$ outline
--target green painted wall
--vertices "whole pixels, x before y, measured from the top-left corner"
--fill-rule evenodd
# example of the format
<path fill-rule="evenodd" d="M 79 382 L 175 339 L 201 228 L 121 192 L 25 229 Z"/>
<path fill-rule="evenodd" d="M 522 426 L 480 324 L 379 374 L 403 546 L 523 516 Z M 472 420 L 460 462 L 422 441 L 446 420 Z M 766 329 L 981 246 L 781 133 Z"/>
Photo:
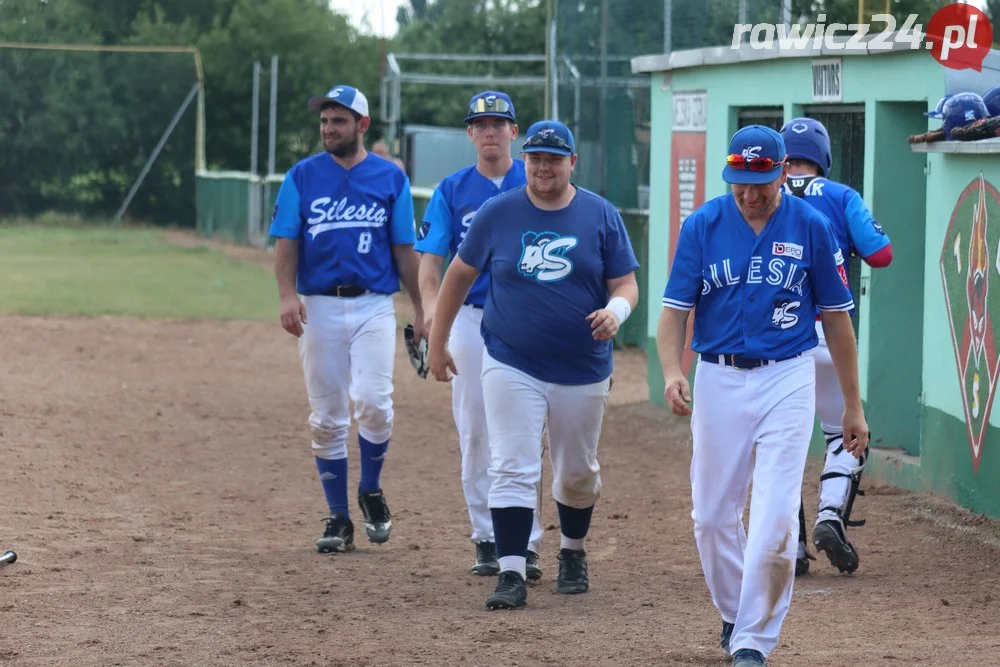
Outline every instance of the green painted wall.
<path fill-rule="evenodd" d="M 923 311 L 926 191 L 924 172 L 927 155 L 912 152 L 907 141 L 908 135 L 923 132 L 926 122 L 924 103 L 877 102 L 875 106 L 874 152 L 881 164 L 892 164 L 891 169 L 872 168 L 872 213 L 890 236 L 894 254 L 893 263 L 886 269 L 871 270 L 869 286 L 864 289 L 868 301 L 866 339 L 866 394 L 873 446 L 901 449 L 912 455 L 919 455 L 922 378 L 921 364 L 912 362 L 923 355 Z"/>
<path fill-rule="evenodd" d="M 990 324 L 992 350 L 977 364 L 991 364 L 985 371 L 967 358 L 960 376 L 942 275 L 941 258 L 945 244 L 953 244 L 959 230 L 966 242 L 973 237 L 972 203 L 966 201 L 948 234 L 960 194 L 981 175 L 1000 190 L 1000 153 L 973 155 L 913 152 L 905 137 L 938 127 L 938 122 L 922 116 L 945 91 L 945 70 L 920 51 L 843 58 L 843 104 L 863 106 L 865 117 L 863 197 L 892 240 L 895 260 L 887 269 L 862 268 L 858 307 L 859 365 L 862 393 L 875 441 L 868 474 L 900 486 L 945 494 L 970 509 L 1000 517 L 1000 486 L 993 481 L 1000 475 L 1000 410 L 991 411 L 989 375 L 1000 376 L 1000 202 L 988 204 L 988 282 L 993 291 L 985 301 Z M 728 192 L 719 172 L 741 107 L 781 106 L 786 120 L 812 107 L 811 58 L 788 58 L 756 62 L 686 68 L 652 74 L 652 152 L 651 187 L 648 278 L 648 363 L 650 400 L 662 406 L 663 383 L 655 346 L 656 327 L 662 307 L 660 299 L 668 273 L 671 158 L 672 95 L 677 92 L 704 92 L 707 96 L 705 199 Z M 979 391 L 979 417 L 969 418 L 975 429 L 986 420 L 981 448 L 972 447 L 963 397 Z M 969 266 L 950 290 L 964 289 Z M 822 443 L 815 437 L 811 451 L 814 456 L 822 453 Z M 952 305 L 952 319 L 965 317 L 964 312 Z M 965 291 L 951 299 L 965 305 Z M 960 253 L 969 254 L 967 242 Z"/>

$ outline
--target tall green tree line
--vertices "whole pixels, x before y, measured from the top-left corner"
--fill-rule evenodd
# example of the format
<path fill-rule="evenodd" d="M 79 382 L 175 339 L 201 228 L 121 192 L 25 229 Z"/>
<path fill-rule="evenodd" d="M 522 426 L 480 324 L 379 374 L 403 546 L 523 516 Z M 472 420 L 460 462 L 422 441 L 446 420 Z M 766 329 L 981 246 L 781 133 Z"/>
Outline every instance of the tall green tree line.
<path fill-rule="evenodd" d="M 0 41 L 56 44 L 197 46 L 204 66 L 207 160 L 209 169 L 248 170 L 250 165 L 253 62 L 264 65 L 260 103 L 260 168 L 267 165 L 268 67 L 272 54 L 279 56 L 276 167 L 280 172 L 317 148 L 318 128 L 307 99 L 342 81 L 362 88 L 377 111 L 380 70 L 380 40 L 358 32 L 323 0 L 1 0 L 0 5 Z M 113 215 L 197 78 L 192 55 L 101 53 L 0 49 L 0 217 L 60 211 L 98 217 Z M 129 208 L 129 216 L 156 223 L 191 225 L 194 219 L 194 141 L 196 106 L 192 102 Z"/>
<path fill-rule="evenodd" d="M 316 119 L 306 106 L 309 97 L 343 81 L 357 86 L 369 96 L 374 123 L 369 139 L 377 139 L 385 129 L 378 117 L 385 53 L 446 53 L 467 56 L 460 61 L 432 62 L 402 61 L 404 70 L 469 76 L 544 75 L 544 63 L 494 62 L 475 58 L 507 54 L 544 54 L 548 0 L 411 0 L 398 13 L 399 32 L 391 41 L 360 33 L 325 0 L 0 0 L 0 41 L 66 44 L 196 46 L 204 64 L 207 160 L 209 169 L 246 171 L 250 164 L 253 62 L 262 63 L 259 168 L 267 164 L 269 57 L 279 56 L 276 170 L 283 171 L 318 148 Z M 0 217 L 56 210 L 99 216 L 113 215 L 195 80 L 193 59 L 187 55 L 58 52 L 0 49 Z M 586 78 L 599 75 L 601 51 L 614 58 L 605 65 L 609 76 L 629 75 L 628 57 L 663 51 L 663 1 L 655 0 L 557 0 L 558 56 L 570 57 Z M 194 224 L 194 107 L 192 103 L 128 210 L 131 217 L 161 223 Z M 678 49 L 730 43 L 739 0 L 673 1 L 672 47 Z M 448 86 L 406 84 L 403 89 L 403 123 L 460 127 L 468 98 L 487 83 Z M 793 19 L 810 20 L 825 12 L 827 23 L 857 21 L 857 0 L 793 0 Z M 513 95 L 522 126 L 544 115 L 544 89 L 536 86 L 504 86 Z M 891 0 L 892 13 L 900 20 L 914 11 L 925 25 L 944 0 Z M 780 0 L 747 0 L 747 21 L 779 21 Z M 583 125 L 587 137 L 607 133 L 593 124 L 600 107 L 592 87 L 584 90 Z M 620 95 L 613 108 L 618 115 L 625 103 L 637 114 L 649 101 Z M 1000 0 L 987 0 L 996 33 L 1000 36 Z M 561 116 L 571 109 L 571 88 L 560 88 Z"/>

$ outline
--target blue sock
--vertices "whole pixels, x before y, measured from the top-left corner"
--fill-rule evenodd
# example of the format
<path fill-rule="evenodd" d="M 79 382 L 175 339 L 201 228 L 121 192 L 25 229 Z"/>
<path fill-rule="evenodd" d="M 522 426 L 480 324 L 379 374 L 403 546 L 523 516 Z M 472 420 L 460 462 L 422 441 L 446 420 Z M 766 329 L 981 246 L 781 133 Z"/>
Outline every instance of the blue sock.
<path fill-rule="evenodd" d="M 348 468 L 348 458 L 333 460 L 324 459 L 316 457 L 316 462 L 324 492 L 331 514 L 337 513 L 349 518 L 347 494 Z"/>
<path fill-rule="evenodd" d="M 583 509 L 578 509 L 567 506 L 557 502 L 557 506 L 560 523 L 560 531 L 562 535 L 572 539 L 581 539 L 585 538 L 589 530 L 594 507 L 593 506 Z"/>
<path fill-rule="evenodd" d="M 359 492 L 363 493 L 380 489 L 380 477 L 389 442 L 389 441 L 379 444 L 372 443 L 359 435 L 361 473 L 359 485 Z"/>
<path fill-rule="evenodd" d="M 526 557 L 533 521 L 533 512 L 532 508 L 511 507 L 509 508 L 497 508 L 491 509 L 497 552 L 498 557 L 515 556 Z"/>

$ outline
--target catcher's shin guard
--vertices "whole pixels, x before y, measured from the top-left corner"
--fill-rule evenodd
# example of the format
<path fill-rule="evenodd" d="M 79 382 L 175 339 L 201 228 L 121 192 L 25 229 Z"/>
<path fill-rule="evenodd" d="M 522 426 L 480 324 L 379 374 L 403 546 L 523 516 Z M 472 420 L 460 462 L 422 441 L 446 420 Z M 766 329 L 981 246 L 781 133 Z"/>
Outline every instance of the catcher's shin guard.
<path fill-rule="evenodd" d="M 827 459 L 824 471 L 821 475 L 820 480 L 821 485 L 826 480 L 837 478 L 848 478 L 850 482 L 847 494 L 842 505 L 838 506 L 826 506 L 820 507 L 819 512 L 834 512 L 838 515 L 845 526 L 855 527 L 864 525 L 866 520 L 852 521 L 850 518 L 856 496 L 864 496 L 864 491 L 860 489 L 860 482 L 867 459 L 868 453 L 868 448 L 858 457 L 856 465 L 848 472 L 838 469 L 841 466 L 831 466 L 830 459 L 845 452 L 843 444 L 843 435 L 839 433 L 833 434 L 825 434 L 828 447 Z"/>
<path fill-rule="evenodd" d="M 868 449 L 855 460 L 854 455 L 844 451 L 842 434 L 827 434 L 828 449 L 824 472 L 821 476 L 821 504 L 837 498 L 836 504 L 828 504 L 820 507 L 819 514 L 813 533 L 813 543 L 819 551 L 825 552 L 832 565 L 842 572 L 852 573 L 858 568 L 859 560 L 857 550 L 847 538 L 846 526 L 862 526 L 866 521 L 852 521 L 850 517 L 856 495 L 865 495 L 859 488 L 861 476 L 867 457 Z M 846 490 L 840 485 L 824 488 L 824 482 L 838 478 L 846 478 L 850 481 Z M 836 516 L 831 520 L 830 515 Z"/>
<path fill-rule="evenodd" d="M 801 576 L 807 573 L 809 569 L 809 561 L 817 559 L 808 551 L 807 540 L 807 532 L 804 511 L 804 504 L 800 499 L 798 546 L 798 552 L 796 557 L 795 576 Z"/>

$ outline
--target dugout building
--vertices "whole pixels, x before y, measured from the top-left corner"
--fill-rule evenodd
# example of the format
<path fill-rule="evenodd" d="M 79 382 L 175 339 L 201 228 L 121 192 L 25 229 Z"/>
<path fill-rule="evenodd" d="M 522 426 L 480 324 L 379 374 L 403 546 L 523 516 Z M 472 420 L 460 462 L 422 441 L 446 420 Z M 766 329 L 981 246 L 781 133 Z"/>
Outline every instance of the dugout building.
<path fill-rule="evenodd" d="M 779 128 L 786 120 L 803 115 L 821 120 L 831 133 L 833 156 L 832 178 L 858 190 L 892 241 L 894 259 L 890 267 L 874 270 L 852 260 L 862 397 L 872 434 L 872 453 L 865 473 L 903 488 L 942 493 L 970 510 L 1000 516 L 1000 410 L 992 411 L 1000 374 L 1000 138 L 968 142 L 908 143 L 908 136 L 939 128 L 941 122 L 925 115 L 944 94 L 971 91 L 981 95 L 1000 82 L 1000 50 L 989 51 L 980 70 L 945 68 L 926 51 L 902 43 L 887 51 L 850 52 L 843 49 L 811 48 L 793 50 L 717 47 L 633 58 L 632 72 L 651 76 L 651 151 L 648 249 L 645 267 L 650 400 L 663 405 L 663 383 L 654 339 L 674 241 L 684 217 L 705 200 L 728 192 L 721 176 L 730 137 L 741 126 L 757 123 Z M 817 427 L 811 454 L 822 457 L 823 441 Z M 684 359 L 689 369 L 694 355 L 689 351 Z"/>

